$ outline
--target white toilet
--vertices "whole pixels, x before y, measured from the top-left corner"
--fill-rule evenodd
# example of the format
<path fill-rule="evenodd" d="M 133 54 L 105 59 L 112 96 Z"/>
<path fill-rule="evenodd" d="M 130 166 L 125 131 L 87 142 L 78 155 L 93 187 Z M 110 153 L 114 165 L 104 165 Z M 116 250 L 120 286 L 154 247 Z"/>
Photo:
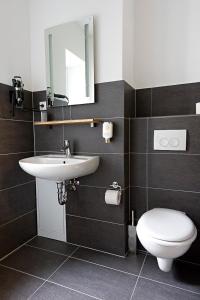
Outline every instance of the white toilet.
<path fill-rule="evenodd" d="M 184 213 L 180 211 L 170 209 L 160 208 L 155 208 L 143 214 L 139 220 L 136 229 L 138 237 L 141 243 L 146 250 L 151 254 L 157 257 L 158 264 L 160 269 L 165 272 L 170 271 L 173 263 L 173 259 L 181 256 L 186 253 L 189 248 L 196 238 L 197 234 L 197 230 L 194 224 L 190 218 Z"/>

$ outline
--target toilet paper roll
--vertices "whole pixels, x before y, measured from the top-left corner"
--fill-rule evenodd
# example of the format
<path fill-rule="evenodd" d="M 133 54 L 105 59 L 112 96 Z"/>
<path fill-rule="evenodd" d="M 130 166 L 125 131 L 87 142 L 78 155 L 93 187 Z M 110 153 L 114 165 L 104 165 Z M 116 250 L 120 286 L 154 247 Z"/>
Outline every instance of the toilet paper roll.
<path fill-rule="evenodd" d="M 106 190 L 105 195 L 105 200 L 106 204 L 115 205 L 119 205 L 121 200 L 121 191 L 117 190 Z"/>

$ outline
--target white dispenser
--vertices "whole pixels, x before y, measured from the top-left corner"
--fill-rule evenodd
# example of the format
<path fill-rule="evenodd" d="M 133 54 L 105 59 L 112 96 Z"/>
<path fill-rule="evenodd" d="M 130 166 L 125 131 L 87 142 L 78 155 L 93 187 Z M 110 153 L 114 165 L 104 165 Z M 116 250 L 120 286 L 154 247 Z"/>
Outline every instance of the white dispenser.
<path fill-rule="evenodd" d="M 197 103 L 196 104 L 196 114 L 200 114 L 200 102 L 199 102 Z"/>
<path fill-rule="evenodd" d="M 111 122 L 104 122 L 103 125 L 103 130 L 102 135 L 104 139 L 105 137 L 105 143 L 110 143 L 110 140 L 113 136 L 113 123 Z"/>

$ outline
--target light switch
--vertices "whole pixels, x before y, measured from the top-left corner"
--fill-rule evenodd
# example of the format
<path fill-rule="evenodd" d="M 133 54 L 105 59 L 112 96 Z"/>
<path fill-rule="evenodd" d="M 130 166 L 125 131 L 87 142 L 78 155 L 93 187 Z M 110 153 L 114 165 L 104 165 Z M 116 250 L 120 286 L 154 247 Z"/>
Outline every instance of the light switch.
<path fill-rule="evenodd" d="M 186 151 L 186 143 L 187 131 L 185 130 L 154 130 L 154 150 L 159 150 L 182 151 Z"/>

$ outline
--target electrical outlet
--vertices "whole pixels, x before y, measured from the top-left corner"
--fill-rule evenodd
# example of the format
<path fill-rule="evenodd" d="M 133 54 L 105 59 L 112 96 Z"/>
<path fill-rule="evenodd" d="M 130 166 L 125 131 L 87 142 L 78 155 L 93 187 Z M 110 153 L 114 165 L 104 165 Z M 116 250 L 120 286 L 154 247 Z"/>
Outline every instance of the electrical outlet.
<path fill-rule="evenodd" d="M 46 111 L 47 109 L 47 102 L 46 101 L 43 101 L 39 102 L 39 110 L 42 111 Z"/>

